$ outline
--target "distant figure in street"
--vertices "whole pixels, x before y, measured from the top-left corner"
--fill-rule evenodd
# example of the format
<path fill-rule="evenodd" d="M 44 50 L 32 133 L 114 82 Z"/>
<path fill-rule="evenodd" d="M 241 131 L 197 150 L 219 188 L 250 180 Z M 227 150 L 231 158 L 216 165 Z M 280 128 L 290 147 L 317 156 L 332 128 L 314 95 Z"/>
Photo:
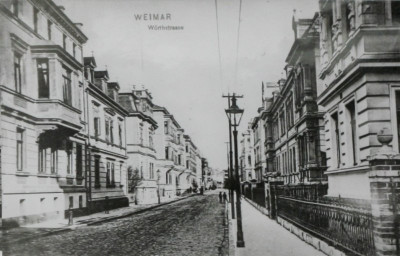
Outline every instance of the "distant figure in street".
<path fill-rule="evenodd" d="M 223 195 L 222 197 L 222 192 L 220 192 L 219 195 L 219 202 L 222 203 L 222 199 Z"/>
<path fill-rule="evenodd" d="M 107 195 L 105 198 L 105 205 L 104 206 L 105 210 L 105 214 L 109 214 L 109 198 Z"/>
<path fill-rule="evenodd" d="M 229 201 L 227 199 L 227 196 L 225 192 L 223 194 L 223 201 L 225 202 Z"/>

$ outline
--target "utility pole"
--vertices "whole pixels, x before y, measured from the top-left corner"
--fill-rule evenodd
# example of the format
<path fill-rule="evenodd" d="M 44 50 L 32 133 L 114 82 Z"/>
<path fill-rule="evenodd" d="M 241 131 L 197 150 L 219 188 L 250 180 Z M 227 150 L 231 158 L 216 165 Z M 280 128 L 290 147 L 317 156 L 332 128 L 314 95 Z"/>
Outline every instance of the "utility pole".
<path fill-rule="evenodd" d="M 229 176 L 228 176 L 230 181 L 235 180 L 234 170 L 233 163 L 233 159 L 232 140 L 232 125 L 230 119 L 229 122 L 229 165 L 228 172 Z M 234 192 L 233 194 L 234 188 L 231 188 L 229 194 L 231 205 L 232 219 L 235 219 Z M 222 95 L 223 98 L 227 98 L 228 100 L 228 108 L 230 108 L 231 102 L 231 98 L 234 97 L 239 98 L 243 98 L 243 95 L 235 95 L 235 93 L 232 94 L 232 96 L 229 92 L 228 95 Z"/>

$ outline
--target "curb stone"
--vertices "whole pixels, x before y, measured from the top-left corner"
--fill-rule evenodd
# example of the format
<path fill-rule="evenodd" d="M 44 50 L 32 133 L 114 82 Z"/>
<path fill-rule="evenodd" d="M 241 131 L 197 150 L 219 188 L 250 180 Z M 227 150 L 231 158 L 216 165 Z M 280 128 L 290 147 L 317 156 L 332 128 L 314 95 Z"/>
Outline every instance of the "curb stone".
<path fill-rule="evenodd" d="M 72 227 L 60 228 L 53 231 L 49 231 L 39 235 L 41 236 L 39 237 L 44 237 L 61 233 L 72 231 L 77 228 L 87 226 L 97 225 L 106 222 L 122 218 L 131 216 L 133 215 L 142 213 L 156 208 L 174 203 L 191 197 L 197 196 L 197 194 L 194 194 L 189 196 L 177 199 L 178 200 L 173 200 L 153 206 L 136 211 L 125 214 L 112 217 L 105 219 L 100 220 L 91 222 L 90 223 L 80 224 Z M 33 239 L 37 237 L 37 235 L 35 236 L 30 236 L 10 241 L 0 243 L 3 245 L 7 245 L 19 242 L 24 242 Z"/>

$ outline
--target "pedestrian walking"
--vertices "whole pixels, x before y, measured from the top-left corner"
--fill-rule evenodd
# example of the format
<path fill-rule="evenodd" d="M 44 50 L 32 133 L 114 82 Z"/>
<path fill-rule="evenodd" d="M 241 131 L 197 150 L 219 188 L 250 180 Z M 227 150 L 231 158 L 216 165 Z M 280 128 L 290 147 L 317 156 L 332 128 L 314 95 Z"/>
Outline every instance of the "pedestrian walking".
<path fill-rule="evenodd" d="M 222 192 L 220 192 L 219 195 L 219 202 L 222 203 Z"/>
<path fill-rule="evenodd" d="M 107 195 L 105 198 L 105 205 L 104 206 L 105 210 L 105 214 L 109 214 L 109 198 Z"/>
<path fill-rule="evenodd" d="M 224 202 L 228 202 L 226 193 L 224 191 L 223 196 L 223 200 Z"/>

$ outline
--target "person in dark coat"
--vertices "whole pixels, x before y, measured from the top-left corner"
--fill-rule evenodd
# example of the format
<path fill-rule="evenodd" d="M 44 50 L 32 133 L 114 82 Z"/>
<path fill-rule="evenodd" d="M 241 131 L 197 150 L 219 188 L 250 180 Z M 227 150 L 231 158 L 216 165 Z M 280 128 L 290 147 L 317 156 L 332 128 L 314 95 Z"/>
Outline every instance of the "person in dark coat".
<path fill-rule="evenodd" d="M 225 192 L 223 194 L 223 200 L 224 202 L 228 201 L 227 198 L 227 196 Z"/>
<path fill-rule="evenodd" d="M 222 197 L 222 192 L 220 192 L 219 195 L 219 202 L 222 203 L 222 199 L 223 195 Z"/>

